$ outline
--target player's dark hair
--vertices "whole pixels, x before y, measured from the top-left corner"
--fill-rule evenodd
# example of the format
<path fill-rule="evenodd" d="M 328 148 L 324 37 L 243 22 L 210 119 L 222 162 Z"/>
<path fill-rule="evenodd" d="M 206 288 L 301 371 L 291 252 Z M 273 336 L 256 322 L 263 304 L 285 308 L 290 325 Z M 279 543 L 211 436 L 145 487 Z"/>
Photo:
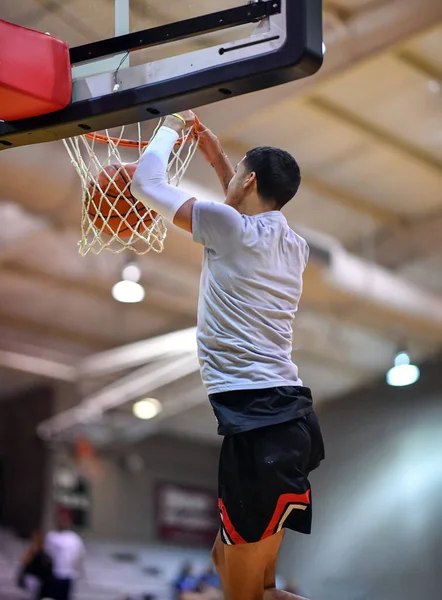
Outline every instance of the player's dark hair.
<path fill-rule="evenodd" d="M 265 201 L 275 203 L 278 209 L 282 208 L 286 204 L 294 197 L 297 192 L 301 182 L 301 178 L 300 169 L 295 159 L 287 152 L 278 148 L 270 147 L 257 147 L 247 152 L 245 158 L 245 165 L 248 170 L 256 173 L 257 189 L 258 195 Z"/>

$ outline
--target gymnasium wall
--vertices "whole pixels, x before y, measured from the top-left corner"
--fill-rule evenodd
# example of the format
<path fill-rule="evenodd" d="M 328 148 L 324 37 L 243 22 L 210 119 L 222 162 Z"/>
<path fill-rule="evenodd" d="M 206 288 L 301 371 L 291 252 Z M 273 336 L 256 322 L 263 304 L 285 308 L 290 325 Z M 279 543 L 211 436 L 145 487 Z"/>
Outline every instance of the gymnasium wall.
<path fill-rule="evenodd" d="M 442 593 L 442 417 L 442 374 L 439 362 L 423 368 L 421 382 L 411 388 L 393 389 L 383 384 L 321 407 L 319 413 L 326 443 L 327 461 L 312 475 L 314 511 L 314 534 L 310 537 L 287 535 L 279 567 L 286 579 L 297 579 L 304 593 L 319 600 L 440 600 Z"/>
<path fill-rule="evenodd" d="M 2 401 L 0 405 L 0 472 L 1 479 L 0 486 L 0 523 L 12 529 L 22 536 L 27 536 L 36 528 L 40 526 L 43 513 L 45 482 L 48 464 L 48 450 L 35 433 L 37 424 L 52 414 L 53 408 L 53 389 L 46 387 L 39 387 Z"/>
<path fill-rule="evenodd" d="M 326 444 L 327 460 L 312 476 L 315 520 L 313 536 L 286 535 L 278 571 L 286 580 L 298 583 L 305 595 L 320 600 L 440 600 L 442 551 L 442 374 L 439 362 L 422 368 L 421 382 L 407 389 L 392 389 L 383 383 L 347 397 L 318 406 Z M 154 488 L 157 481 L 181 483 L 216 490 L 218 448 L 194 442 L 161 436 L 152 436 L 130 450 L 144 459 L 144 471 L 131 474 L 123 460 L 124 455 L 116 450 L 104 460 L 104 479 L 94 486 L 90 533 L 95 539 L 137 540 L 147 543 L 155 541 L 154 512 Z"/>
<path fill-rule="evenodd" d="M 103 463 L 104 471 L 102 479 L 93 486 L 90 534 L 95 537 L 125 540 L 141 540 L 146 542 L 155 540 L 155 519 L 154 514 L 155 486 L 158 482 L 182 484 L 212 490 L 216 502 L 218 448 L 186 440 L 182 440 L 158 435 L 147 439 L 130 449 L 130 453 L 140 456 L 144 462 L 144 469 L 139 472 L 131 472 L 123 458 L 129 455 L 116 452 L 111 456 L 105 457 Z"/>
<path fill-rule="evenodd" d="M 288 580 L 295 580 L 305 594 L 317 600 L 439 600 L 442 587 L 442 466 L 442 373 L 440 361 L 422 368 L 421 382 L 408 389 L 394 389 L 382 384 L 318 407 L 326 444 L 327 459 L 313 475 L 314 531 L 313 536 L 286 535 L 278 571 Z M 154 490 L 156 482 L 178 483 L 216 490 L 218 448 L 196 442 L 155 435 L 130 448 L 130 452 L 143 457 L 144 470 L 132 473 L 125 461 L 128 448 L 115 449 L 103 458 L 104 478 L 93 486 L 90 537 L 98 540 L 139 541 L 146 545 L 155 541 Z M 47 469 L 48 456 L 34 434 L 35 424 L 47 416 L 53 401 L 49 390 L 39 389 L 0 405 L 0 454 L 7 458 L 8 467 L 4 474 L 9 496 L 4 498 L 3 523 L 12 524 L 23 534 L 33 527 L 41 514 L 42 478 L 34 475 Z M 13 426 L 1 427 L 6 421 Z"/>

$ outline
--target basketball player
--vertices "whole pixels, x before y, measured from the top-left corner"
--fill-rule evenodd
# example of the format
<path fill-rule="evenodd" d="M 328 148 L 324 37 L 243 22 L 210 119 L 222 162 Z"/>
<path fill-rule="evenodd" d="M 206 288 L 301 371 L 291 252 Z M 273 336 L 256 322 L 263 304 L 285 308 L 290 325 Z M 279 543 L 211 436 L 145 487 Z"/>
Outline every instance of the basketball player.
<path fill-rule="evenodd" d="M 166 168 L 171 151 L 183 129 L 192 125 L 196 116 L 190 111 L 166 117 L 163 126 L 146 150 L 135 173 L 131 189 L 135 197 L 179 227 L 192 234 L 194 241 L 204 246 L 204 259 L 200 287 L 197 336 L 201 372 L 218 424 L 218 433 L 224 437 L 219 464 L 219 506 L 222 524 L 212 553 L 228 600 L 293 600 L 300 597 L 274 589 L 277 556 L 285 528 L 310 534 L 312 513 L 309 473 L 318 466 L 324 456 L 322 437 L 312 405 L 311 391 L 299 380 L 297 367 L 292 361 L 292 324 L 302 292 L 302 275 L 308 260 L 307 242 L 290 228 L 280 209 L 296 195 L 301 180 L 299 167 L 291 154 L 277 148 L 263 147 L 253 149 L 233 168 L 215 135 L 202 125 L 199 129 L 199 148 L 218 175 L 226 197 L 225 204 L 205 201 L 167 183 Z"/>

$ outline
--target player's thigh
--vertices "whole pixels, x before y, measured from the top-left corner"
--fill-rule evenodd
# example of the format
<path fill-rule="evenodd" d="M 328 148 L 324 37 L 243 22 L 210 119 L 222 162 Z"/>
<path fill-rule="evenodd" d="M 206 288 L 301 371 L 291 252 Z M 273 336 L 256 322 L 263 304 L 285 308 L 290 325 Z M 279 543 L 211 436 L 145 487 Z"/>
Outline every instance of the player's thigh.
<path fill-rule="evenodd" d="M 221 581 L 222 586 L 225 598 L 225 600 L 229 600 L 228 586 L 226 570 L 225 555 L 225 544 L 222 542 L 220 533 L 218 533 L 212 550 L 212 559 L 214 563 Z"/>
<path fill-rule="evenodd" d="M 224 545 L 224 551 L 225 569 L 229 600 L 263 600 L 266 583 L 266 579 L 271 579 L 270 574 L 275 569 L 278 553 L 282 539 L 284 533 L 280 532 L 256 543 L 233 545 Z"/>
<path fill-rule="evenodd" d="M 264 589 L 276 588 L 276 572 L 279 549 L 278 547 L 278 552 L 274 556 L 273 560 L 269 561 L 266 566 L 264 576 Z M 272 537 L 277 537 L 279 534 L 280 538 L 279 544 L 281 544 L 285 531 L 281 529 L 280 533 Z"/>

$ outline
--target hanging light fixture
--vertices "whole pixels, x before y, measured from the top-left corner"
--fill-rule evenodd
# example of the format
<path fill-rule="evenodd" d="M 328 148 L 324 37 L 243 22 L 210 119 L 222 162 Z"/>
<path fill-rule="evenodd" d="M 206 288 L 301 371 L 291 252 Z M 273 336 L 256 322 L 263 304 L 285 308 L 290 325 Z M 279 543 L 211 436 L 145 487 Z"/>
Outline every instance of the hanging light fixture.
<path fill-rule="evenodd" d="M 396 355 L 393 367 L 388 370 L 386 377 L 387 383 L 392 386 L 398 387 L 402 387 L 414 384 L 419 380 L 420 374 L 419 368 L 415 365 L 411 364 L 410 358 L 407 352 L 401 352 Z"/>
<path fill-rule="evenodd" d="M 142 301 L 145 296 L 145 289 L 138 283 L 141 276 L 141 272 L 138 266 L 134 263 L 130 263 L 122 270 L 122 280 L 115 284 L 112 289 L 112 295 L 115 300 L 124 303 L 137 303 Z"/>
<path fill-rule="evenodd" d="M 149 420 L 154 418 L 160 413 L 162 409 L 162 405 L 157 399 L 153 398 L 145 398 L 135 403 L 132 408 L 133 413 L 136 417 L 142 420 Z"/>

